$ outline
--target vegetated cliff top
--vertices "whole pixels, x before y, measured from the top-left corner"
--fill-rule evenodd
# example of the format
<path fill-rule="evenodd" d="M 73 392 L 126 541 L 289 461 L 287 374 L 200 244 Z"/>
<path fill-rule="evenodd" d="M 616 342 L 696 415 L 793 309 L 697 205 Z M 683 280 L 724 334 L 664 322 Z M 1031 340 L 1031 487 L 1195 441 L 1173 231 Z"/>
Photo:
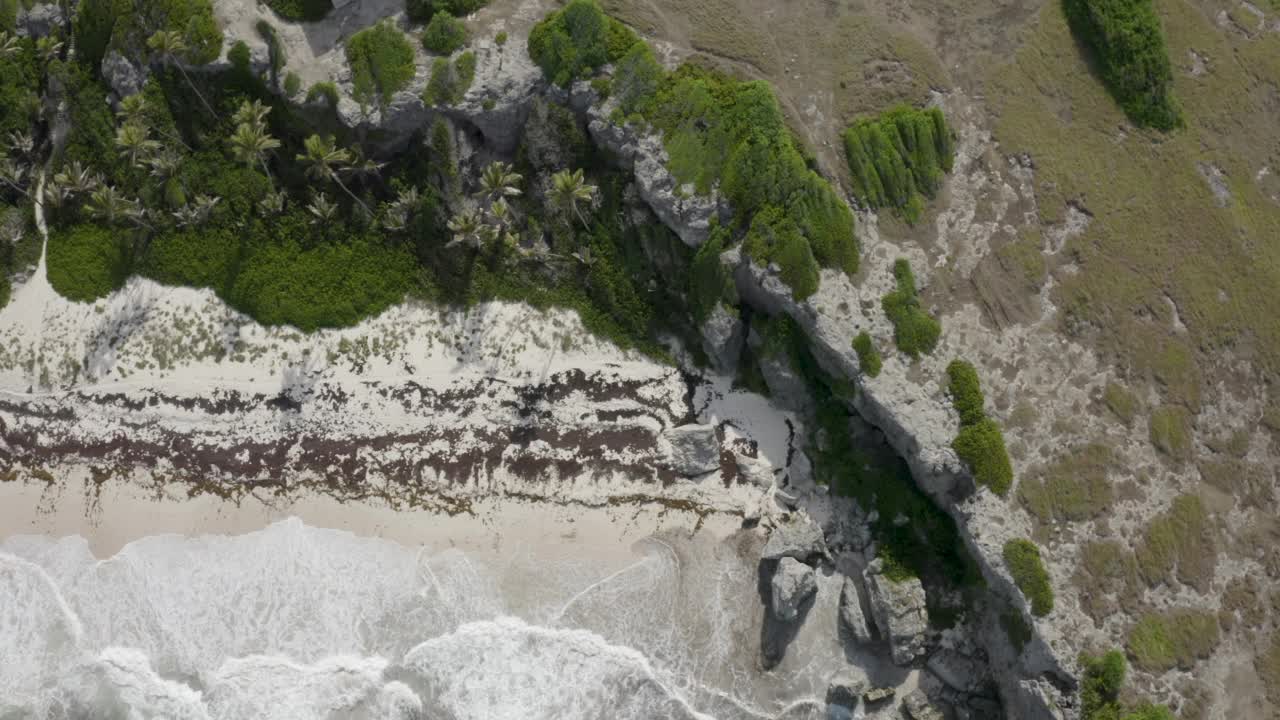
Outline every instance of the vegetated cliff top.
<path fill-rule="evenodd" d="M 907 7 L 870 3 L 838 8 L 813 0 L 779 5 L 761 0 L 607 0 L 606 8 L 633 26 L 740 75 L 769 79 L 827 175 L 844 175 L 838 135 L 854 118 L 879 112 L 897 101 L 924 102 L 935 89 L 971 155 L 960 159 L 948 190 L 913 228 L 882 214 L 866 254 L 919 253 L 926 302 L 941 315 L 945 335 L 967 351 L 993 396 L 993 414 L 1006 428 L 1018 480 L 1007 504 L 1041 543 L 1061 602 L 1055 613 L 1083 621 L 1085 651 L 1127 646 L 1133 661 L 1142 658 L 1133 630 L 1167 608 L 1218 613 L 1223 639 L 1192 657 L 1198 679 L 1169 680 L 1189 718 L 1210 706 L 1245 716 L 1265 717 L 1267 702 L 1280 702 L 1280 621 L 1266 600 L 1277 588 L 1280 556 L 1265 509 L 1275 496 L 1274 464 L 1280 409 L 1274 381 L 1280 368 L 1280 245 L 1280 135 L 1275 134 L 1274 89 L 1280 81 L 1280 5 L 1206 0 L 1154 4 L 1172 72 L 1172 91 L 1185 127 L 1166 132 L 1135 127 L 1102 81 L 1096 56 L 1073 37 L 1059 0 L 940 2 Z M 1229 665 L 1245 692 L 1223 693 L 1219 679 Z M 1140 663 L 1132 679 L 1145 686 L 1164 669 Z M 883 265 L 868 261 L 864 275 Z"/>

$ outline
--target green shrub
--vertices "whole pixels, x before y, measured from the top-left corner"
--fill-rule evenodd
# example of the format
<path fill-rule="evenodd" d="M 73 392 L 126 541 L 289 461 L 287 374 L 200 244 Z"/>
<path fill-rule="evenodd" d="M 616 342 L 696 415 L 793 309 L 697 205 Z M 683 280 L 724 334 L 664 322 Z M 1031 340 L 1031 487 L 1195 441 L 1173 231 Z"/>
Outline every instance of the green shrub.
<path fill-rule="evenodd" d="M 893 109 L 876 118 L 860 119 L 843 134 L 847 161 L 850 167 L 855 196 L 869 207 L 893 207 L 910 223 L 917 221 L 924 204 L 919 195 L 933 197 L 942 181 L 944 173 L 951 171 L 954 155 L 953 141 L 942 112 L 936 107 L 923 110 L 902 106 Z"/>
<path fill-rule="evenodd" d="M 941 331 L 940 323 L 921 309 L 913 273 L 907 259 L 897 259 L 893 267 L 897 288 L 883 298 L 882 305 L 895 330 L 895 343 L 900 350 L 915 358 L 932 352 L 938 341 Z"/>
<path fill-rule="evenodd" d="M 613 86 L 623 112 L 628 115 L 643 111 L 653 99 L 663 78 L 665 71 L 657 61 L 648 45 L 638 41 L 616 65 Z"/>
<path fill-rule="evenodd" d="M 1049 575 L 1043 564 L 1038 547 L 1029 540 L 1015 539 L 1006 542 L 1003 548 L 1003 558 L 1017 586 L 1030 601 L 1032 613 L 1037 616 L 1043 616 L 1052 611 L 1054 604 L 1054 597 Z"/>
<path fill-rule="evenodd" d="M 352 70 L 353 96 L 362 105 L 377 104 L 384 107 L 396 93 L 405 87 L 414 76 L 415 70 L 413 49 L 404 35 L 392 21 L 384 21 L 357 33 L 348 40 L 346 50 L 347 58 Z"/>
<path fill-rule="evenodd" d="M 241 40 L 236 42 L 228 51 L 228 60 L 235 70 L 244 73 L 250 72 L 251 58 L 251 54 L 250 50 L 245 42 Z"/>
<path fill-rule="evenodd" d="M 58 293 L 71 300 L 90 302 L 101 298 L 122 287 L 130 272 L 128 234 L 117 228 L 85 224 L 72 227 L 68 230 L 54 232 L 49 239 L 47 254 L 47 270 L 49 282 Z"/>
<path fill-rule="evenodd" d="M 287 61 L 285 49 L 274 26 L 265 20 L 260 20 L 254 25 L 259 35 L 268 46 L 269 63 L 273 83 L 277 80 L 280 72 L 284 67 Z"/>
<path fill-rule="evenodd" d="M 744 252 L 758 265 L 777 264 L 780 270 L 780 279 L 791 288 L 794 299 L 801 300 L 813 294 L 819 287 L 819 268 L 808 243 L 794 222 L 777 207 L 769 207 L 756 214 L 743 244 Z"/>
<path fill-rule="evenodd" d="M 283 88 L 287 97 L 292 98 L 296 97 L 301 92 L 301 79 L 296 73 L 291 71 L 285 75 Z"/>
<path fill-rule="evenodd" d="M 475 12 L 487 4 L 487 0 L 406 0 L 406 9 L 408 17 L 415 23 L 428 23 L 437 12 L 446 12 L 456 17 L 465 17 Z"/>
<path fill-rule="evenodd" d="M 505 30 L 498 32 L 495 36 L 495 43 L 500 47 L 504 47 L 508 40 L 508 34 Z"/>
<path fill-rule="evenodd" d="M 336 108 L 339 101 L 339 95 L 337 87 L 335 83 L 328 81 L 322 81 L 314 84 L 309 88 L 306 97 L 306 102 L 311 103 L 322 99 L 332 108 Z"/>
<path fill-rule="evenodd" d="M 296 20 L 314 22 L 322 19 L 333 9 L 332 0 L 266 0 L 268 6 L 279 16 L 289 20 Z"/>
<path fill-rule="evenodd" d="M 1197 660 L 1208 656 L 1219 643 L 1219 625 L 1214 613 L 1187 609 L 1144 614 L 1129 632 L 1127 643 L 1128 653 L 1137 667 L 1153 673 L 1161 673 L 1176 667 L 1184 671 L 1191 670 Z"/>
<path fill-rule="evenodd" d="M 99 68 L 109 46 L 117 17 L 114 0 L 81 0 L 76 12 L 72 29 L 77 57 L 85 66 Z"/>
<path fill-rule="evenodd" d="M 1072 31 L 1078 41 L 1093 53 L 1107 88 L 1131 120 L 1139 125 L 1167 131 L 1183 125 L 1181 112 L 1172 94 L 1173 74 L 1159 18 L 1151 0 L 1063 0 L 1064 11 Z"/>
<path fill-rule="evenodd" d="M 431 77 L 424 91 L 423 99 L 426 104 L 432 106 L 458 103 L 462 100 L 473 81 L 476 61 L 473 53 L 467 52 L 459 56 L 456 62 L 450 62 L 448 58 L 441 57 L 433 60 Z"/>
<path fill-rule="evenodd" d="M 882 359 L 880 353 L 875 347 L 872 339 L 868 333 L 864 331 L 854 338 L 852 345 L 857 355 L 861 371 L 869 377 L 874 378 L 880 374 L 882 367 Z"/>
<path fill-rule="evenodd" d="M 1101 656 L 1082 655 L 1079 661 L 1083 670 L 1080 694 L 1082 720 L 1174 720 L 1174 716 L 1167 707 L 1154 705 L 1148 702 L 1141 703 L 1127 710 L 1123 710 L 1119 701 L 1119 696 L 1123 687 L 1127 668 L 1124 655 L 1119 650 L 1112 650 Z"/>
<path fill-rule="evenodd" d="M 449 55 L 464 45 L 468 39 L 468 32 L 462 22 L 447 12 L 436 12 L 432 17 L 423 34 L 422 39 L 423 46 L 429 51 L 441 55 Z"/>
<path fill-rule="evenodd" d="M 116 17 L 109 46 L 121 49 L 127 55 L 130 49 L 144 47 L 148 38 L 157 30 L 177 31 L 182 34 L 188 49 L 183 59 L 198 66 L 212 62 L 220 56 L 223 42 L 223 36 L 213 13 L 211 0 L 150 0 L 138 3 L 115 2 L 109 11 Z"/>
<path fill-rule="evenodd" d="M 974 424 L 986 417 L 984 407 L 984 397 L 976 370 L 971 363 L 958 359 L 952 361 L 947 368 L 949 380 L 949 391 L 954 405 L 964 425 Z"/>
<path fill-rule="evenodd" d="M 1165 405 L 1153 410 L 1150 417 L 1149 428 L 1150 441 L 1158 450 L 1171 458 L 1181 461 L 1189 459 L 1192 453 L 1191 424 L 1190 413 L 1183 406 Z"/>
<path fill-rule="evenodd" d="M 13 31 L 16 26 L 16 19 L 18 7 L 18 0 L 0 0 L 0 31 Z"/>
<path fill-rule="evenodd" d="M 639 39 L 630 29 L 605 14 L 596 0 L 571 0 L 564 8 L 548 15 L 533 28 L 529 36 L 529 55 L 542 69 L 546 77 L 557 85 L 566 86 L 574 80 L 586 77 L 605 64 L 621 59 Z"/>
<path fill-rule="evenodd" d="M 987 487 L 998 495 L 1003 497 L 1008 493 L 1013 481 L 1013 473 L 1002 433 L 997 423 L 989 418 L 985 418 L 976 424 L 963 426 L 952 445 L 960 459 L 970 467 L 977 483 Z"/>

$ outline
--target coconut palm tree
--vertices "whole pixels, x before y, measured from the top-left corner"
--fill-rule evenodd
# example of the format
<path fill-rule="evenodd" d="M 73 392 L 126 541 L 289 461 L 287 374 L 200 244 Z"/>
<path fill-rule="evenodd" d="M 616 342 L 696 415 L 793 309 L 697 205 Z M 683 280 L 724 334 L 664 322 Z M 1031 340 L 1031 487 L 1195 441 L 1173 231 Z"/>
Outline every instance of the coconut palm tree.
<path fill-rule="evenodd" d="M 195 85 L 180 62 L 180 57 L 188 51 L 188 47 L 181 33 L 171 30 L 159 30 L 149 37 L 147 46 L 161 58 L 162 63 L 176 67 L 182 75 L 188 85 L 196 95 L 210 115 L 217 117 L 215 112 Z"/>
<path fill-rule="evenodd" d="M 21 46 L 19 40 L 16 35 L 13 35 L 6 31 L 0 31 L 0 58 L 6 58 L 14 55 L 21 51 Z"/>
<path fill-rule="evenodd" d="M 484 170 L 480 179 L 480 188 L 478 194 L 492 203 L 507 197 L 515 197 L 520 195 L 522 191 L 516 185 L 523 179 L 520 174 L 514 172 L 509 164 L 500 161 L 496 161 L 489 164 Z"/>
<path fill-rule="evenodd" d="M 30 133 L 17 131 L 8 134 L 8 146 L 11 152 L 15 153 L 23 157 L 30 157 L 33 153 L 35 145 L 34 139 Z"/>
<path fill-rule="evenodd" d="M 15 190 L 25 196 L 30 197 L 28 191 L 22 187 L 26 174 L 26 167 L 9 158 L 0 158 L 0 182 Z"/>
<path fill-rule="evenodd" d="M 285 191 L 273 191 L 264 196 L 258 203 L 263 212 L 269 215 L 280 215 L 284 210 L 286 205 L 287 197 Z"/>
<path fill-rule="evenodd" d="M 251 122 L 241 122 L 228 140 L 233 157 L 250 168 L 259 164 L 270 181 L 272 177 L 266 162 L 266 157 L 270 151 L 281 146 L 281 142 L 270 135 L 263 124 Z"/>
<path fill-rule="evenodd" d="M 332 137 L 324 137 L 314 134 L 304 141 L 304 153 L 297 156 L 297 160 L 307 165 L 307 173 L 309 177 L 322 181 L 332 181 L 340 188 L 368 214 L 372 214 L 366 204 L 362 201 L 344 184 L 339 176 L 340 170 L 350 165 L 353 156 L 349 151 L 336 147 Z"/>
<path fill-rule="evenodd" d="M 198 193 L 192 201 L 172 213 L 180 227 L 185 227 L 191 225 L 199 225 L 207 222 L 217 204 L 220 202 L 221 198 Z"/>
<path fill-rule="evenodd" d="M 382 222 L 383 228 L 391 232 L 403 232 L 407 230 L 410 218 L 420 202 L 421 195 L 416 187 L 411 187 L 406 190 L 401 190 L 398 194 L 396 200 L 386 205 Z"/>
<path fill-rule="evenodd" d="M 76 160 L 72 160 L 61 170 L 54 175 L 54 184 L 66 188 L 71 195 L 92 193 L 99 186 L 100 181 L 96 174 Z"/>
<path fill-rule="evenodd" d="M 550 196 L 554 204 L 563 211 L 574 213 L 586 228 L 588 224 L 581 211 L 580 203 L 589 203 L 595 198 L 597 187 L 585 182 L 583 170 L 579 169 L 572 172 L 566 170 L 555 173 L 552 177 L 552 184 Z"/>
<path fill-rule="evenodd" d="M 236 125 L 247 124 L 259 126 L 265 126 L 265 122 L 266 116 L 271 112 L 271 107 L 265 105 L 260 101 L 255 99 L 251 102 L 247 101 L 243 102 L 234 115 L 232 119 Z"/>
<path fill-rule="evenodd" d="M 332 221 L 336 215 L 338 209 L 336 204 L 331 201 L 322 193 L 318 193 L 307 207 L 308 212 L 313 216 L 312 221 L 313 224 L 324 225 Z"/>
<path fill-rule="evenodd" d="M 126 124 L 118 129 L 115 140 L 122 157 L 127 158 L 131 166 L 140 167 L 147 158 L 160 149 L 160 143 L 149 138 L 149 131 L 145 126 L 138 124 Z"/>
<path fill-rule="evenodd" d="M 476 209 L 471 208 L 455 214 L 447 223 L 447 227 L 453 235 L 453 239 L 445 247 L 451 247 L 462 244 L 478 249 L 483 246 L 483 241 L 480 228 L 485 227 L 480 214 Z"/>
<path fill-rule="evenodd" d="M 128 198 L 111 185 L 104 185 L 93 192 L 88 207 L 89 213 L 95 217 L 104 220 L 109 224 L 115 224 L 121 220 L 136 217 L 137 202 Z"/>
<path fill-rule="evenodd" d="M 36 51 L 42 63 L 47 64 L 58 57 L 63 47 L 63 43 L 57 40 L 52 36 L 45 36 L 36 41 Z"/>
<path fill-rule="evenodd" d="M 141 124 L 144 122 L 145 114 L 148 108 L 146 99 L 144 94 L 140 92 L 125 97 L 120 100 L 116 113 L 123 124 Z"/>
<path fill-rule="evenodd" d="M 182 157 L 179 153 L 168 147 L 164 147 L 143 160 L 150 168 L 150 175 L 162 181 L 166 181 L 176 175 L 181 165 Z"/>

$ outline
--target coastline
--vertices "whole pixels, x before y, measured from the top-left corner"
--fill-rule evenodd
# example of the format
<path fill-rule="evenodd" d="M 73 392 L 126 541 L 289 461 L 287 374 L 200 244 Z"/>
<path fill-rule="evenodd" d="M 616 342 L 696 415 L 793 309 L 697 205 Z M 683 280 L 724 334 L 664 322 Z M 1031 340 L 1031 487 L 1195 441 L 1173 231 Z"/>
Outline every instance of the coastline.
<path fill-rule="evenodd" d="M 653 504 L 615 505 L 592 507 L 558 504 L 525 499 L 485 497 L 473 500 L 470 513 L 454 514 L 418 507 L 394 507 L 380 499 L 341 500 L 306 489 L 282 498 L 269 493 L 248 493 L 235 502 L 210 494 L 190 496 L 186 483 L 171 483 L 152 490 L 126 481 L 109 481 L 96 488 L 72 481 L 48 484 L 40 481 L 18 480 L 0 483 L 0 543 L 18 535 L 82 536 L 97 559 L 111 558 L 130 542 L 154 535 L 241 535 L 294 516 L 309 526 L 349 532 L 357 536 L 387 539 L 409 547 L 422 547 L 435 551 L 454 549 L 479 556 L 496 557 L 516 552 L 554 559 L 585 556 L 610 564 L 634 560 L 633 544 L 657 533 L 705 534 L 719 541 L 740 528 L 742 519 L 726 513 L 702 513 Z"/>

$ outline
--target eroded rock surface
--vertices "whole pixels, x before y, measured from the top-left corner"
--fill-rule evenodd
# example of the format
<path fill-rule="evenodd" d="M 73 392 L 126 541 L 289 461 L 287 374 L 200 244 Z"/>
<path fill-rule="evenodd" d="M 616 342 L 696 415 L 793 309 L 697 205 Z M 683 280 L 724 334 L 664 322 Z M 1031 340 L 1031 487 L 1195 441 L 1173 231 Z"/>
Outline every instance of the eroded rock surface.
<path fill-rule="evenodd" d="M 824 555 L 826 551 L 824 536 L 821 528 L 806 518 L 795 516 L 789 521 L 783 522 L 774 528 L 762 552 L 762 560 L 780 560 L 784 558 L 791 558 L 802 561 L 812 557 Z"/>
<path fill-rule="evenodd" d="M 880 635 L 889 642 L 894 662 L 902 666 L 911 665 L 927 652 L 928 621 L 924 588 L 916 577 L 897 581 L 885 576 L 882 560 L 877 559 L 868 566 L 864 574 L 872 615 Z"/>
<path fill-rule="evenodd" d="M 791 557 L 784 557 L 778 564 L 771 581 L 771 611 L 778 620 L 785 623 L 793 622 L 798 618 L 803 604 L 817 592 L 817 585 L 813 568 Z"/>

